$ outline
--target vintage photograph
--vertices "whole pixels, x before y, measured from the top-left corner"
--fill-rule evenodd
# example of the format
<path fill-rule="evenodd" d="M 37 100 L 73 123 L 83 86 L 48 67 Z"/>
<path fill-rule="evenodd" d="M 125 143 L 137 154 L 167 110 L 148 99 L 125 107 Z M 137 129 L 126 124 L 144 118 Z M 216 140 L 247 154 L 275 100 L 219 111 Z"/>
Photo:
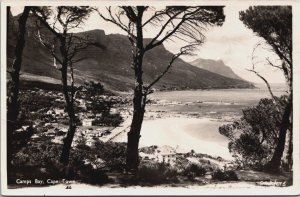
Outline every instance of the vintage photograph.
<path fill-rule="evenodd" d="M 299 101 L 299 96 L 294 94 L 296 73 L 293 64 L 295 6 L 291 3 L 267 5 L 248 2 L 237 4 L 226 2 L 214 3 L 170 1 L 136 2 L 97 1 L 57 2 L 38 1 L 34 4 L 25 1 L 20 4 L 6 2 L 1 4 L 1 180 L 2 194 L 24 195 L 71 195 L 106 195 L 151 194 L 203 194 L 206 190 L 213 194 L 223 194 L 227 192 L 252 191 L 271 195 L 270 191 L 280 194 L 296 194 L 299 176 L 299 161 L 294 151 L 298 151 L 299 128 L 295 128 L 294 120 L 299 120 L 295 113 L 294 104 Z"/>

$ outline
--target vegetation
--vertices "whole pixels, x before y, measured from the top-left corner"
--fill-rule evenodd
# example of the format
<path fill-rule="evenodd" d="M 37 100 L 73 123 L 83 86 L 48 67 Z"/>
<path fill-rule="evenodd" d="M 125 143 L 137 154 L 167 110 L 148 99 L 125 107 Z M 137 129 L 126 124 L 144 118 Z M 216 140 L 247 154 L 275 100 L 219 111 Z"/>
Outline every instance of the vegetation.
<path fill-rule="evenodd" d="M 8 70 L 11 78 L 8 84 L 7 107 L 7 147 L 8 157 L 7 162 L 9 167 L 11 158 L 10 158 L 14 151 L 12 146 L 13 146 L 15 126 L 18 125 L 18 119 L 20 106 L 19 101 L 20 72 L 22 64 L 23 50 L 25 46 L 25 41 L 26 25 L 27 21 L 31 8 L 30 6 L 25 6 L 23 11 L 18 20 L 18 31 L 17 40 L 15 48 L 14 59 L 11 69 Z M 9 14 L 8 16 L 8 23 L 9 21 Z M 8 29 L 9 32 L 9 28 L 6 29 Z M 9 11 L 11 10 L 6 10 Z"/>
<path fill-rule="evenodd" d="M 142 163 L 137 173 L 138 179 L 138 181 L 148 183 L 154 184 L 158 184 L 170 182 L 176 182 L 179 174 L 176 169 L 173 168 L 163 163 Z"/>
<path fill-rule="evenodd" d="M 86 183 L 97 184 L 107 183 L 109 180 L 106 174 L 108 172 L 120 172 L 124 171 L 126 147 L 124 143 L 111 143 L 113 142 L 104 143 L 99 141 L 93 147 L 89 147 L 83 144 L 82 144 L 71 150 L 72 153 L 70 157 L 70 167 L 66 175 L 63 166 L 59 161 L 59 156 L 61 153 L 61 144 L 52 143 L 49 138 L 42 141 L 32 142 L 18 151 L 13 157 L 12 164 L 14 171 L 11 171 L 10 177 L 12 178 L 9 182 L 14 182 L 13 178 L 18 174 L 20 174 L 27 178 L 41 178 L 42 180 L 50 178 L 59 179 L 68 178 L 74 180 L 80 180 Z M 30 169 L 31 176 L 23 172 L 27 170 L 25 169 Z M 97 151 L 100 149 L 101 147 L 101 151 Z"/>
<path fill-rule="evenodd" d="M 123 121 L 123 119 L 122 117 L 119 113 L 115 114 L 104 113 L 102 116 L 102 117 L 96 119 L 94 122 L 95 125 L 102 125 L 116 127 L 120 125 Z"/>
<path fill-rule="evenodd" d="M 105 142 L 101 141 L 102 136 L 112 131 L 106 128 L 94 129 L 85 125 L 77 127 L 82 119 L 93 118 L 96 125 L 116 127 L 124 120 L 118 110 L 111 108 L 117 104 L 121 109 L 122 104 L 128 104 L 126 100 L 107 92 L 100 82 L 88 81 L 82 86 L 75 87 L 74 66 L 87 57 L 79 53 L 91 45 L 97 45 L 81 34 L 72 33 L 76 28 L 80 27 L 94 9 L 86 6 L 61 6 L 57 7 L 25 7 L 18 21 L 19 27 L 14 61 L 10 73 L 7 114 L 8 118 L 8 183 L 14 184 L 16 179 L 70 179 L 92 184 L 104 184 L 111 181 L 111 176 L 115 174 L 137 183 L 156 184 L 186 182 L 198 182 L 210 180 L 207 175 L 212 175 L 211 180 L 222 181 L 235 181 L 240 180 L 233 168 L 237 167 L 278 170 L 285 146 L 287 132 L 291 134 L 289 146 L 287 168 L 291 170 L 292 140 L 292 50 L 291 7 L 286 6 L 276 7 L 251 7 L 240 15 L 240 19 L 259 36 L 263 37 L 282 61 L 281 66 L 271 65 L 282 70 L 289 85 L 288 95 L 278 98 L 273 95 L 269 86 L 272 99 L 261 99 L 257 106 L 244 109 L 242 117 L 238 121 L 219 127 L 219 132 L 230 140 L 228 147 L 237 162 L 228 168 L 224 159 L 197 153 L 193 150 L 186 154 L 176 153 L 176 150 L 167 149 L 170 153 L 164 154 L 155 146 L 145 147 L 139 150 L 139 139 L 148 97 L 153 91 L 153 87 L 167 74 L 174 63 L 183 55 L 190 55 L 196 47 L 204 42 L 203 30 L 209 26 L 222 25 L 225 19 L 222 6 L 168 7 L 158 10 L 147 6 L 108 8 L 108 18 L 98 11 L 101 18 L 116 25 L 127 33 L 132 49 L 132 67 L 134 72 L 133 115 L 127 143 Z M 62 92 L 57 91 L 58 85 L 45 87 L 48 91 L 27 87 L 19 96 L 19 77 L 25 43 L 26 22 L 32 10 L 38 30 L 37 38 L 51 56 L 54 66 L 61 75 Z M 185 43 L 177 54 L 173 54 L 165 68 L 152 76 L 153 81 L 145 82 L 143 74 L 145 66 L 144 60 L 147 54 L 173 38 L 179 38 Z M 150 28 L 157 30 L 156 35 L 145 42 L 144 34 Z M 36 86 L 41 87 L 46 84 L 36 82 Z M 143 152 L 144 158 L 139 157 L 139 152 Z M 219 169 L 225 162 L 224 170 Z M 82 133 L 76 133 L 80 128 Z M 31 82 L 24 85 L 29 87 Z M 151 13 L 150 17 L 145 12 Z"/>
<path fill-rule="evenodd" d="M 187 166 L 183 171 L 183 175 L 185 175 L 189 180 L 193 180 L 196 178 L 194 177 L 204 176 L 206 172 L 207 172 L 205 168 L 199 165 L 195 164 L 191 164 Z"/>
<path fill-rule="evenodd" d="M 223 171 L 219 169 L 215 171 L 212 174 L 212 178 L 213 180 L 224 181 L 238 181 L 238 177 L 236 173 L 234 171 L 230 170 L 226 171 L 227 170 Z"/>
<path fill-rule="evenodd" d="M 33 11 L 39 22 L 43 24 L 47 29 L 48 31 L 52 33 L 54 37 L 53 41 L 45 40 L 44 39 L 39 30 L 38 31 L 38 37 L 42 45 L 48 49 L 54 60 L 54 66 L 58 67 L 56 63 L 60 64 L 61 80 L 62 86 L 62 90 L 65 100 L 65 105 L 69 118 L 69 127 L 68 134 L 64 140 L 64 145 L 60 160 L 64 165 L 68 165 L 71 146 L 76 129 L 76 121 L 74 108 L 75 98 L 73 65 L 82 60 L 82 58 L 78 57 L 78 51 L 82 50 L 88 47 L 87 40 L 75 36 L 71 33 L 74 29 L 78 29 L 89 16 L 92 10 L 92 9 L 86 6 L 57 6 L 54 11 L 49 7 L 35 7 Z M 70 82 L 70 89 L 68 89 L 68 69 L 70 73 L 71 78 Z M 60 48 L 59 49 L 59 56 L 55 51 L 55 47 Z M 53 25 L 50 21 L 54 18 L 58 23 L 54 22 Z M 57 39 L 59 42 L 58 46 L 55 46 Z M 63 29 L 60 31 L 60 26 Z"/>
<path fill-rule="evenodd" d="M 259 168 L 261 169 L 264 166 L 271 160 L 275 148 L 278 142 L 279 132 L 281 121 L 285 108 L 287 104 L 286 100 L 286 96 L 279 97 L 281 98 L 276 98 L 276 103 L 273 102 L 273 99 L 261 99 L 257 106 L 247 108 L 243 110 L 243 116 L 237 121 L 233 123 L 221 126 L 219 129 L 220 134 L 226 136 L 230 141 L 228 146 L 229 150 L 232 154 L 238 164 L 244 167 Z M 278 113 L 277 109 L 281 110 Z"/>
<path fill-rule="evenodd" d="M 249 28 L 253 30 L 256 34 L 264 39 L 266 43 L 271 49 L 279 58 L 281 61 L 281 65 L 276 65 L 269 60 L 268 61 L 271 66 L 278 68 L 282 71 L 286 79 L 289 89 L 289 93 L 287 99 L 286 97 L 287 103 L 285 107 L 284 111 L 280 125 L 279 132 L 279 136 L 275 150 L 273 154 L 272 158 L 268 164 L 268 168 L 276 172 L 279 168 L 281 159 L 284 151 L 287 132 L 289 129 L 292 137 L 291 120 L 292 110 L 293 106 L 292 89 L 293 74 L 292 43 L 292 6 L 251 6 L 245 11 L 240 12 L 240 20 Z M 290 145 L 289 155 L 289 159 L 291 162 L 292 154 L 292 145 Z M 269 84 L 261 75 L 257 74 L 260 77 L 265 81 L 270 90 Z M 290 138 L 290 144 L 292 144 L 292 138 Z M 257 73 L 256 71 L 253 72 Z"/>

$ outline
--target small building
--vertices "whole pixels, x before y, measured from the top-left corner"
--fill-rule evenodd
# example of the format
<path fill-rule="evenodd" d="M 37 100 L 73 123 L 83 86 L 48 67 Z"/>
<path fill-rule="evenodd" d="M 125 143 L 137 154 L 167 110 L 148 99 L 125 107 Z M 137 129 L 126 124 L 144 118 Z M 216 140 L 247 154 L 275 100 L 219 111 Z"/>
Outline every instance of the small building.
<path fill-rule="evenodd" d="M 56 132 L 54 130 L 50 130 L 46 133 L 46 136 L 51 137 L 52 137 L 56 136 Z"/>
<path fill-rule="evenodd" d="M 118 114 L 119 112 L 119 110 L 115 108 L 111 108 L 110 110 L 110 114 Z"/>
<path fill-rule="evenodd" d="M 55 114 L 60 115 L 64 113 L 64 110 L 62 109 L 55 109 Z"/>
<path fill-rule="evenodd" d="M 82 122 L 82 126 L 92 126 L 93 119 L 83 119 Z"/>
<path fill-rule="evenodd" d="M 102 117 L 102 113 L 98 113 L 97 112 L 96 117 L 101 118 Z"/>
<path fill-rule="evenodd" d="M 50 115 L 54 114 L 54 111 L 53 110 L 49 110 L 45 113 L 48 115 Z"/>
<path fill-rule="evenodd" d="M 66 127 L 58 127 L 54 129 L 56 130 L 54 131 L 61 131 L 65 133 L 69 132 L 68 131 L 68 128 Z"/>
<path fill-rule="evenodd" d="M 93 146 L 95 141 L 93 139 L 90 139 L 86 140 L 86 145 L 91 147 L 92 146 Z"/>

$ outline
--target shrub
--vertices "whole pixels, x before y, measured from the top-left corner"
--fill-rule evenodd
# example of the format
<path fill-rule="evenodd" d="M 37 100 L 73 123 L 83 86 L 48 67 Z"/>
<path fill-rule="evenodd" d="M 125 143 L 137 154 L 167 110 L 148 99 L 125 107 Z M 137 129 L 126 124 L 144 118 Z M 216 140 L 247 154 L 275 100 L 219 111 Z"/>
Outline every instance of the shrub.
<path fill-rule="evenodd" d="M 102 168 L 100 169 L 90 164 L 86 164 L 83 162 L 87 159 L 91 161 L 96 160 L 94 153 L 90 147 L 82 147 L 79 149 L 72 149 L 70 154 L 70 158 L 69 167 L 68 173 L 66 173 L 66 168 L 59 162 L 59 158 L 61 153 L 61 145 L 52 143 L 52 142 L 46 140 L 42 142 L 33 143 L 23 148 L 18 152 L 14 156 L 12 162 L 12 169 L 14 169 L 10 176 L 9 180 L 13 180 L 15 176 L 34 179 L 35 178 L 46 179 L 50 178 L 55 179 L 59 179 L 66 178 L 80 180 L 87 183 L 96 184 L 101 184 L 105 183 L 109 181 L 107 176 Z"/>
<path fill-rule="evenodd" d="M 141 164 L 138 171 L 138 180 L 144 182 L 154 184 L 158 184 L 170 182 L 175 182 L 177 181 L 177 177 L 179 174 L 175 169 L 163 163 L 144 163 L 146 164 Z"/>
<path fill-rule="evenodd" d="M 139 149 L 139 151 L 147 154 L 154 154 L 158 147 L 159 146 L 154 145 L 147 147 L 143 147 Z"/>
<path fill-rule="evenodd" d="M 94 169 L 92 165 L 86 165 L 79 169 L 78 177 L 77 178 L 86 183 L 95 184 L 103 184 L 109 182 L 109 178 L 108 177 L 104 171 L 100 169 Z"/>
<path fill-rule="evenodd" d="M 110 171 L 117 171 L 121 172 L 125 169 L 126 159 L 126 143 L 106 142 L 106 143 L 99 141 L 97 141 L 96 140 L 94 149 L 92 149 L 92 150 L 97 157 L 103 159 L 106 163 Z"/>
<path fill-rule="evenodd" d="M 261 99 L 257 106 L 247 108 L 243 110 L 243 116 L 238 120 L 233 123 L 221 126 L 219 129 L 219 132 L 230 140 L 228 147 L 230 152 L 239 164 L 240 164 L 244 167 L 256 168 L 260 168 L 266 164 L 271 160 L 273 153 L 278 141 L 278 135 L 283 112 L 286 105 L 286 100 L 285 96 L 279 97 L 281 98 L 276 98 L 277 102 L 276 107 L 272 99 Z M 277 109 L 280 109 L 279 113 Z"/>
<path fill-rule="evenodd" d="M 199 165 L 195 164 L 191 164 L 187 166 L 188 167 L 184 169 L 182 173 L 185 176 L 190 180 L 194 180 L 195 177 L 204 176 L 206 172 L 206 169 L 203 167 Z"/>
<path fill-rule="evenodd" d="M 18 174 L 18 176 L 23 176 L 26 178 L 28 177 L 45 179 L 46 178 L 61 178 L 65 177 L 64 167 L 59 161 L 59 157 L 61 149 L 61 145 L 54 144 L 49 141 L 45 141 L 41 142 L 33 143 L 29 144 L 21 149 L 13 156 L 12 163 L 13 168 L 16 169 L 15 174 Z M 30 172 L 30 175 L 27 174 Z"/>
<path fill-rule="evenodd" d="M 103 116 L 101 118 L 97 119 L 92 123 L 96 125 L 102 124 L 107 126 L 111 126 L 116 127 L 120 125 L 123 121 L 123 120 L 122 116 L 118 113 L 119 114 L 103 114 Z"/>
<path fill-rule="evenodd" d="M 238 179 L 237 175 L 234 171 L 230 170 L 227 171 L 223 171 L 219 169 L 214 172 L 213 171 L 212 178 L 213 180 L 226 181 L 237 181 Z"/>

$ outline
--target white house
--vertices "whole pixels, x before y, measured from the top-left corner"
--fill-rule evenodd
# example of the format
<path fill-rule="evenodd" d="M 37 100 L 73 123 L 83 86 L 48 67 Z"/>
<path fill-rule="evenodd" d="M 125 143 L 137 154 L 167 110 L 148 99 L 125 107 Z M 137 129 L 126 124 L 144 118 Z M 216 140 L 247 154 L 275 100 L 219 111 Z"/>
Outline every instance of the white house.
<path fill-rule="evenodd" d="M 93 139 L 89 139 L 86 141 L 86 145 L 89 146 L 93 146 L 93 145 L 95 141 Z"/>
<path fill-rule="evenodd" d="M 92 126 L 93 119 L 83 119 L 82 122 L 82 126 Z"/>
<path fill-rule="evenodd" d="M 111 108 L 110 110 L 110 114 L 118 114 L 119 112 L 119 110 L 115 108 Z"/>
<path fill-rule="evenodd" d="M 64 110 L 62 109 L 55 109 L 55 114 L 59 115 L 64 113 Z"/>

